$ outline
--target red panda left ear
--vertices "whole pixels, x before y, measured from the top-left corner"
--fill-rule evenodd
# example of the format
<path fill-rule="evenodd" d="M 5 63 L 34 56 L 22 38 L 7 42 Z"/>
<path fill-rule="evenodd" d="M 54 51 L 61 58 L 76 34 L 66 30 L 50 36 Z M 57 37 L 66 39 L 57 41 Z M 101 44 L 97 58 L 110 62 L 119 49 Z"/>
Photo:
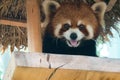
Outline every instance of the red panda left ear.
<path fill-rule="evenodd" d="M 99 22 L 104 30 L 105 26 L 104 16 L 107 6 L 105 2 L 96 2 L 96 3 L 91 6 L 93 7 L 91 7 L 94 12 L 96 15 L 99 21 Z"/>
<path fill-rule="evenodd" d="M 50 20 L 51 15 L 55 12 L 56 12 L 56 11 L 60 6 L 60 5 L 57 1 L 53 0 L 45 0 L 42 4 L 44 15 L 45 13 L 45 19 L 43 23 L 43 27 L 46 27 L 48 24 Z"/>

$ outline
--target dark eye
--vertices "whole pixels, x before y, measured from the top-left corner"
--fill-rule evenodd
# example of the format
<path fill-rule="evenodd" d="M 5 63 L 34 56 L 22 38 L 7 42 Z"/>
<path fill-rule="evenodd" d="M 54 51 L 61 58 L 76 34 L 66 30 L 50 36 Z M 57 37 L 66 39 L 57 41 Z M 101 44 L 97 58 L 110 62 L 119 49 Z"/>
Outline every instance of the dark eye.
<path fill-rule="evenodd" d="M 63 27 L 64 30 L 68 30 L 71 26 L 68 24 L 64 24 Z"/>
<path fill-rule="evenodd" d="M 81 24 L 78 26 L 80 30 L 84 30 L 85 29 L 85 25 Z"/>

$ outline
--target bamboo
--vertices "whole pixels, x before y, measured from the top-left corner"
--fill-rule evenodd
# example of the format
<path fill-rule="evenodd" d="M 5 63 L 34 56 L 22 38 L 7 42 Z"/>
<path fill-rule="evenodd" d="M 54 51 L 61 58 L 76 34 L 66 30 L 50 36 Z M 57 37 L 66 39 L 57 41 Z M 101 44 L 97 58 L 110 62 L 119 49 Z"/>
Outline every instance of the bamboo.
<path fill-rule="evenodd" d="M 41 31 L 40 22 L 41 24 L 40 19 L 40 11 L 37 0 L 26 0 L 27 15 L 27 23 L 28 37 L 28 48 L 30 52 L 42 52 L 42 42 L 41 35 Z"/>

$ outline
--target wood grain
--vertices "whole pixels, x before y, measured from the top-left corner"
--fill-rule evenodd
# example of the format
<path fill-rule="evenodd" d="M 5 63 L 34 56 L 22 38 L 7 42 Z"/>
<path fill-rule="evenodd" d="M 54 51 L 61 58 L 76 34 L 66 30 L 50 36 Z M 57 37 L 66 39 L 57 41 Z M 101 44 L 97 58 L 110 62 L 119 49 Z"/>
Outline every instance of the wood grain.
<path fill-rule="evenodd" d="M 15 57 L 12 54 L 12 58 L 9 65 L 6 73 L 3 80 L 116 80 L 120 80 L 119 61 L 120 60 L 117 60 L 118 64 L 116 63 L 116 59 L 115 61 L 112 59 L 106 59 L 84 56 L 74 56 L 66 55 L 68 56 L 62 55 L 57 55 L 49 54 L 49 62 L 51 65 L 52 69 L 47 65 L 45 64 L 48 64 L 48 61 L 46 61 L 47 55 L 43 54 L 23 53 L 22 51 L 21 53 L 17 53 Z M 21 66 L 29 66 L 29 67 L 24 67 L 17 66 L 19 65 L 17 64 L 22 64 L 23 62 L 23 65 Z M 63 63 L 65 63 L 68 62 L 70 63 L 64 65 Z M 31 67 L 30 68 L 30 64 L 32 66 L 34 66 L 35 67 Z M 46 66 L 46 68 L 44 67 L 42 67 L 42 65 Z M 115 72 L 109 72 L 111 71 L 117 71 Z M 38 63 L 40 64 L 38 65 L 36 64 Z M 107 65 L 105 68 L 105 64 Z M 40 67 L 36 67 L 35 66 L 39 66 Z M 41 62 L 40 59 L 40 57 L 41 58 Z M 83 63 L 81 62 L 82 60 L 83 62 Z M 112 70 L 109 69 L 112 68 Z M 40 62 L 42 63 L 41 65 Z M 90 66 L 85 66 L 88 65 Z M 112 60 L 112 64 L 111 62 Z M 12 76 L 12 79 L 11 78 Z"/>
<path fill-rule="evenodd" d="M 0 19 L 0 24 L 7 25 L 15 26 L 22 27 L 26 27 L 28 25 L 24 22 L 16 21 L 10 20 L 6 20 Z"/>
<path fill-rule="evenodd" d="M 41 27 L 40 23 L 41 25 L 40 18 L 40 12 L 38 2 L 38 0 L 26 0 L 26 4 L 27 14 L 27 25 L 28 39 L 28 46 L 29 52 L 42 52 L 42 43 L 41 34 L 42 32 Z"/>
<path fill-rule="evenodd" d="M 101 72 L 93 71 L 76 70 L 64 69 L 59 69 L 54 73 L 50 79 L 48 79 L 51 74 L 55 69 L 39 68 L 31 68 L 21 67 L 17 67 L 16 69 L 13 77 L 12 80 L 120 80 L 120 73 Z"/>
<path fill-rule="evenodd" d="M 118 0 L 109 0 L 111 1 L 107 0 L 109 1 L 106 12 L 111 11 L 109 10 L 113 10 L 112 9 L 117 1 Z M 93 0 L 97 2 L 102 1 L 106 1 L 104 0 Z"/>
<path fill-rule="evenodd" d="M 120 59 L 114 59 L 106 58 L 92 57 L 88 56 L 72 55 L 63 55 L 53 54 L 37 53 L 32 53 L 16 52 L 15 55 L 15 59 L 17 66 L 33 67 L 39 67 L 37 68 L 42 67 L 47 68 L 51 67 L 52 68 L 56 68 L 60 66 L 63 66 L 60 68 L 65 69 L 72 69 L 87 70 L 105 71 L 108 72 L 120 72 Z"/>

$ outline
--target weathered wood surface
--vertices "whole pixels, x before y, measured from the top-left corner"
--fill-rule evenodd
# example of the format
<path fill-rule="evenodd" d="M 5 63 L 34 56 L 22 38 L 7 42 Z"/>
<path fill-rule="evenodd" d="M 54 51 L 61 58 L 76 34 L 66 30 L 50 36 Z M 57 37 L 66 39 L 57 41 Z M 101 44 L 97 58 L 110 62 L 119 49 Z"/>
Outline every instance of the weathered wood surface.
<path fill-rule="evenodd" d="M 42 32 L 41 27 L 40 23 L 41 25 L 40 18 L 40 12 L 38 2 L 38 0 L 26 0 L 26 4 L 27 16 L 27 25 L 28 39 L 28 46 L 29 52 L 42 52 L 42 39 L 41 36 L 42 38 L 41 34 Z"/>
<path fill-rule="evenodd" d="M 13 54 L 7 70 L 3 80 L 120 80 L 120 69 L 119 71 L 120 64 L 119 59 L 114 59 L 100 58 L 84 56 L 80 56 L 62 55 L 56 55 L 52 54 L 46 55 L 48 54 L 43 54 L 37 53 L 35 54 L 31 53 L 17 52 Z"/>
<path fill-rule="evenodd" d="M 110 0 L 108 4 L 106 12 L 110 11 L 114 6 L 117 1 L 118 0 Z M 104 1 L 106 0 L 94 0 L 95 2 Z"/>
<path fill-rule="evenodd" d="M 106 11 L 110 11 L 114 6 L 117 1 L 118 0 L 110 0 L 110 2 L 109 3 Z"/>
<path fill-rule="evenodd" d="M 120 73 L 101 72 L 93 71 L 78 70 L 64 69 L 59 69 L 55 71 L 55 69 L 41 68 L 31 68 L 21 67 L 17 67 L 16 69 L 12 80 L 120 80 Z"/>
<path fill-rule="evenodd" d="M 114 72 L 120 72 L 120 59 L 116 59 L 104 58 L 93 57 L 83 56 L 67 55 L 63 55 L 47 54 L 43 54 L 39 53 L 41 54 L 37 53 L 36 54 L 30 53 L 23 53 L 25 52 L 17 53 L 16 51 L 15 56 L 16 62 L 17 66 L 37 67 L 40 68 L 38 67 L 51 68 L 56 68 L 61 66 L 61 69 L 70 69 L 79 70 L 77 69 L 82 70 L 88 70 L 99 71 Z"/>

